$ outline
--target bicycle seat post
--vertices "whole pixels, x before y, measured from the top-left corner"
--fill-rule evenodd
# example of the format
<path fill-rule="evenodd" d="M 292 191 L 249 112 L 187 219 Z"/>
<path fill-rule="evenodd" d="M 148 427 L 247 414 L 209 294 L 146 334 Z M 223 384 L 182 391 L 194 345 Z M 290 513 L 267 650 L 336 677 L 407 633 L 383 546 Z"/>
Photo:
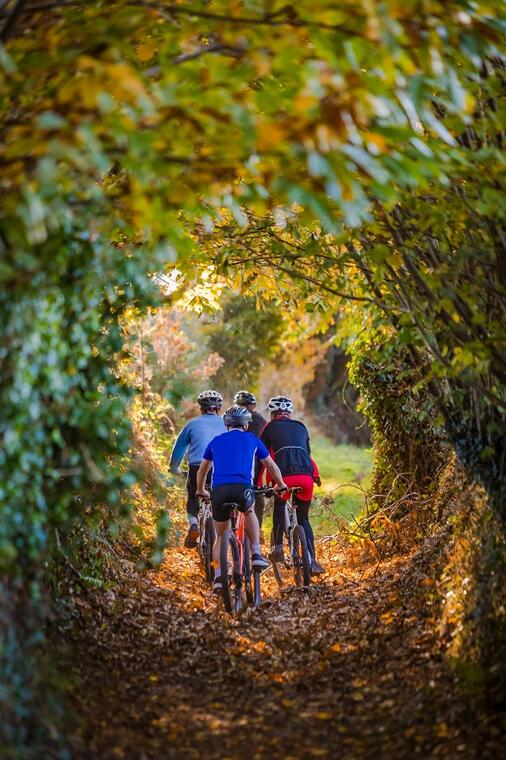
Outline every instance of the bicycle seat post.
<path fill-rule="evenodd" d="M 238 505 L 235 503 L 225 503 L 223 506 L 229 509 L 230 511 L 231 529 L 235 534 L 237 527 L 236 523 L 237 517 L 237 513 Z"/>

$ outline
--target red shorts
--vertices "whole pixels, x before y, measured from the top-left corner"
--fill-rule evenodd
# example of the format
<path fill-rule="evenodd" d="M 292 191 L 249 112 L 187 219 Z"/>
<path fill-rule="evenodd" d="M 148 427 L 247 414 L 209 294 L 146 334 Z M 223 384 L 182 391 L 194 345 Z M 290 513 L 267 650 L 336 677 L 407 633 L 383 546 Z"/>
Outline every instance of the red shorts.
<path fill-rule="evenodd" d="M 314 480 L 311 475 L 303 474 L 296 474 L 292 475 L 287 475 L 282 478 L 289 488 L 299 487 L 303 489 L 297 492 L 296 497 L 304 501 L 309 501 L 313 498 Z M 280 494 L 279 497 L 286 501 L 290 497 L 290 493 L 286 492 L 285 494 Z"/>

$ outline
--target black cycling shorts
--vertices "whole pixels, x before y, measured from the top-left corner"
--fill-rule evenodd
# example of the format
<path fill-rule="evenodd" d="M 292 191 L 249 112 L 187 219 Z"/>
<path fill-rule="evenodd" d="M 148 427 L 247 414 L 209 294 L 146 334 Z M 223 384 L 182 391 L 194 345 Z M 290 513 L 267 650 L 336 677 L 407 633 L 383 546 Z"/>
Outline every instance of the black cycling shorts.
<path fill-rule="evenodd" d="M 253 506 L 255 502 L 255 496 L 254 491 L 251 485 L 240 483 L 234 483 L 220 485 L 213 487 L 211 494 L 212 510 L 214 520 L 218 522 L 225 522 L 230 518 L 231 506 L 225 506 L 235 502 L 240 512 L 245 512 Z"/>

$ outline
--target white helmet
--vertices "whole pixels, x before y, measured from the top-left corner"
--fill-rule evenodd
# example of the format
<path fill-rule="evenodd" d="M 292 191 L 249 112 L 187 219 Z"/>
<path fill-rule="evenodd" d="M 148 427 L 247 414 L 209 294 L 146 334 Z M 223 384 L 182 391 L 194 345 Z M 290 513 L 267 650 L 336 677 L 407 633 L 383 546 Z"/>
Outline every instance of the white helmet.
<path fill-rule="evenodd" d="M 270 399 L 267 406 L 267 409 L 272 412 L 281 411 L 279 412 L 293 413 L 293 404 L 291 399 L 287 397 L 281 396 L 277 396 Z"/>
<path fill-rule="evenodd" d="M 220 393 L 214 390 L 208 389 L 210 390 L 205 390 L 200 393 L 197 398 L 197 401 L 202 408 L 206 409 L 217 408 L 221 408 L 222 403 L 223 399 Z"/>

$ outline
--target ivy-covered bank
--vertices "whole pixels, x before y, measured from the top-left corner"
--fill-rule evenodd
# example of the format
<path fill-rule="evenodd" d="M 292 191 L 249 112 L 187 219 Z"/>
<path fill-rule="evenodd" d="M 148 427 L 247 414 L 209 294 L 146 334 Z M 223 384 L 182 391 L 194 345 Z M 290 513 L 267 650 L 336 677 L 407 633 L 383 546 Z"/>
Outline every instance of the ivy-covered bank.
<path fill-rule="evenodd" d="M 74 528 L 93 530 L 103 523 L 111 528 L 129 511 L 120 494 L 135 479 L 124 463 L 130 448 L 130 428 L 125 408 L 132 391 L 117 380 L 111 369 L 122 344 L 119 321 L 126 307 L 132 303 L 147 304 L 153 291 L 142 261 L 129 260 L 121 248 L 88 239 L 92 217 L 80 213 L 67 216 L 67 230 L 48 231 L 45 241 L 32 245 L 19 227 L 4 227 L 2 237 L 7 255 L 2 273 L 4 285 L 0 292 L 1 358 L 0 392 L 1 420 L 0 478 L 1 484 L 0 557 L 2 685 L 0 695 L 6 739 L 22 746 L 33 741 L 29 717 L 31 700 L 44 703 L 45 676 L 38 677 L 37 651 L 42 639 L 49 605 L 48 591 L 55 562 L 66 568 L 66 555 L 71 552 Z"/>

